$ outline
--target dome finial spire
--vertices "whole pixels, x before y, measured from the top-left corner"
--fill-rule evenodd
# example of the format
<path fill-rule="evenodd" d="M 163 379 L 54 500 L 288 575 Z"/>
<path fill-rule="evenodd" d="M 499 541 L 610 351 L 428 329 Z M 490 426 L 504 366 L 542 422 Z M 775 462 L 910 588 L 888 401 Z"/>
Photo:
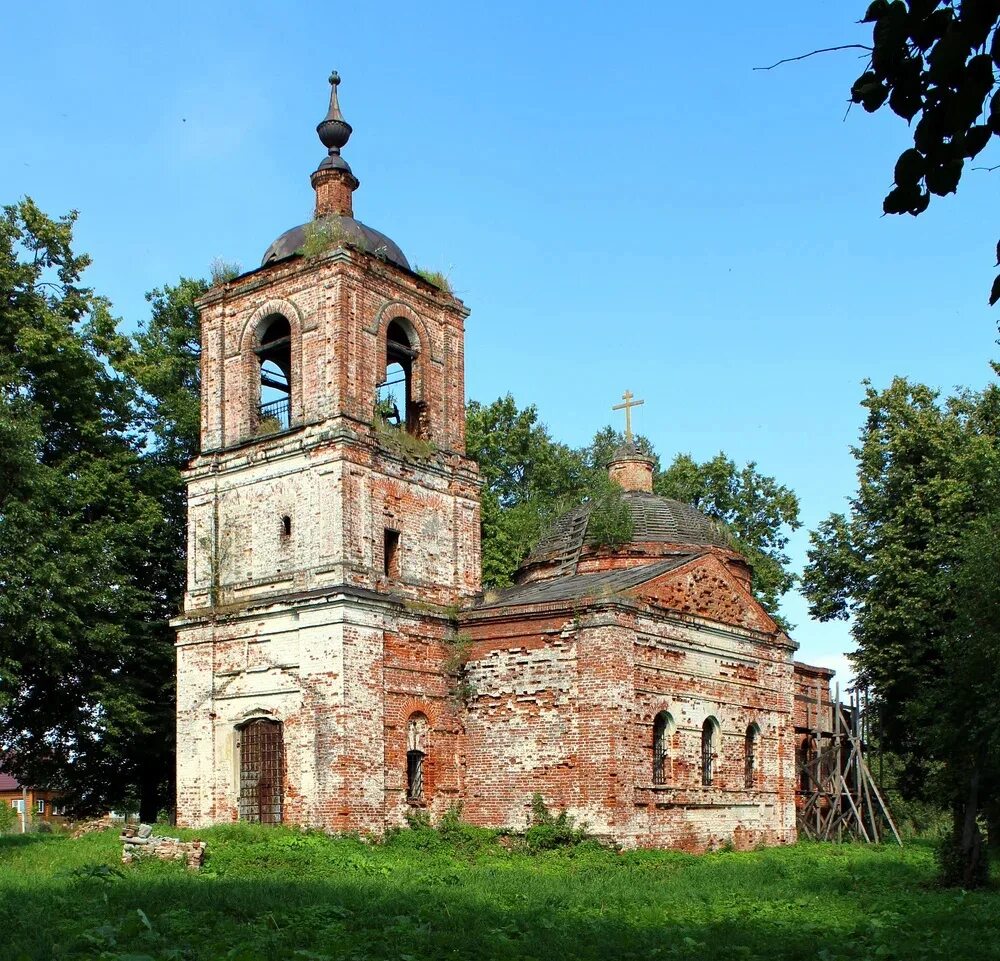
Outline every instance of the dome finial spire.
<path fill-rule="evenodd" d="M 328 113 L 317 126 L 317 133 L 328 153 L 311 176 L 311 182 L 316 193 L 315 217 L 331 215 L 353 217 L 352 193 L 360 185 L 347 162 L 341 157 L 340 150 L 348 142 L 353 129 L 342 116 L 338 99 L 339 73 L 335 70 L 328 76 L 331 89 Z"/>
<path fill-rule="evenodd" d="M 349 166 L 340 158 L 340 150 L 348 141 L 352 132 L 352 127 L 344 118 L 339 105 L 338 89 L 341 79 L 338 72 L 334 69 L 328 78 L 331 88 L 329 108 L 326 116 L 316 127 L 320 141 L 328 148 L 328 155 L 320 165 L 320 169 L 331 167 L 350 170 Z"/>

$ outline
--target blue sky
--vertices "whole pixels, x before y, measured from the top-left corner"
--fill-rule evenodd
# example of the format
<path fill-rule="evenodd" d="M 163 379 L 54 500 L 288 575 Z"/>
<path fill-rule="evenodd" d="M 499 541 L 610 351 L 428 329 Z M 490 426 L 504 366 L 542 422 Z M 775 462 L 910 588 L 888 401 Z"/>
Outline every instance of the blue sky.
<path fill-rule="evenodd" d="M 325 112 L 329 70 L 340 70 L 343 112 L 356 131 L 344 153 L 360 180 L 355 215 L 396 239 L 413 264 L 443 270 L 471 309 L 466 347 L 468 396 L 486 401 L 510 391 L 521 404 L 535 403 L 556 438 L 578 446 L 613 418 L 609 409 L 626 387 L 646 400 L 635 421 L 667 461 L 677 452 L 751 460 L 800 494 L 804 527 L 791 542 L 797 566 L 804 561 L 808 529 L 844 504 L 855 483 L 850 445 L 860 429 L 863 378 L 882 386 L 898 373 L 942 387 L 985 384 L 996 337 L 996 314 L 986 306 L 997 230 L 988 173 L 969 171 L 958 196 L 936 201 L 920 219 L 881 218 L 881 202 L 907 131 L 897 119 L 845 111 L 850 84 L 862 68 L 853 50 L 761 72 L 751 68 L 819 47 L 868 40 L 868 27 L 857 25 L 866 3 L 672 4 L 614 3 L 398 3 L 84 4 L 55 1 L 5 10 L 7 49 L 1 64 L 5 132 L 0 144 L 0 202 L 30 194 L 50 214 L 79 209 L 78 245 L 95 259 L 88 278 L 130 326 L 146 315 L 144 292 L 183 275 L 205 275 L 214 256 L 254 266 L 275 236 L 312 215 L 309 175 L 324 154 L 313 129 Z M 851 643 L 846 625 L 813 624 L 796 594 L 785 605 L 804 659 L 842 668 Z"/>

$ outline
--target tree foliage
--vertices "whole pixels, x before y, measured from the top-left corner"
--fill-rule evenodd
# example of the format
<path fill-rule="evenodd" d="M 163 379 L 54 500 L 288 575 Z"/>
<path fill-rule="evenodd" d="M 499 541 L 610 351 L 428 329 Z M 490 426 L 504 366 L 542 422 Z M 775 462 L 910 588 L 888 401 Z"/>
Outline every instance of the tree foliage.
<path fill-rule="evenodd" d="M 72 251 L 74 214 L 53 221 L 26 200 L 4 208 L 0 223 L 0 716 L 0 747 L 8 754 L 5 763 L 21 781 L 64 789 L 71 806 L 93 810 L 137 795 L 147 812 L 166 800 L 171 768 L 173 649 L 167 596 L 160 590 L 160 552 L 172 535 L 159 504 L 159 477 L 145 466 L 141 438 L 134 433 L 134 397 L 111 365 L 116 328 L 106 301 L 80 282 L 90 260 Z"/>
<path fill-rule="evenodd" d="M 918 215 L 928 208 L 932 197 L 955 193 L 968 162 L 979 155 L 1000 132 L 1000 96 L 995 69 L 1000 68 L 1000 1 L 985 0 L 873 0 L 862 22 L 873 23 L 873 45 L 869 64 L 851 88 L 851 99 L 870 113 L 887 106 L 912 127 L 913 145 L 901 153 L 894 168 L 894 184 L 883 204 L 885 213 Z M 992 306 L 1000 297 L 1000 276 L 996 278 L 989 298 Z M 1000 243 L 996 256 L 1000 265 Z"/>
<path fill-rule="evenodd" d="M 552 439 L 533 405 L 520 411 L 510 394 L 486 405 L 473 401 L 467 407 L 466 445 L 469 456 L 478 462 L 484 484 L 481 497 L 483 583 L 488 587 L 502 588 L 510 585 L 517 566 L 538 540 L 549 522 L 584 494 L 589 472 L 578 453 Z"/>
<path fill-rule="evenodd" d="M 981 393 L 965 392 L 944 400 L 932 389 L 897 378 L 886 391 L 868 387 L 864 403 L 869 415 L 856 449 L 858 488 L 847 514 L 832 515 L 814 532 L 803 584 L 813 615 L 823 620 L 850 617 L 858 651 L 852 656 L 860 682 L 871 687 L 885 746 L 904 759 L 903 791 L 912 796 L 933 796 L 952 805 L 970 884 L 978 871 L 976 816 L 986 807 L 983 798 L 996 792 L 1000 761 L 993 714 L 1000 692 L 1000 592 L 996 522 L 1000 515 L 1000 390 L 993 384 Z"/>

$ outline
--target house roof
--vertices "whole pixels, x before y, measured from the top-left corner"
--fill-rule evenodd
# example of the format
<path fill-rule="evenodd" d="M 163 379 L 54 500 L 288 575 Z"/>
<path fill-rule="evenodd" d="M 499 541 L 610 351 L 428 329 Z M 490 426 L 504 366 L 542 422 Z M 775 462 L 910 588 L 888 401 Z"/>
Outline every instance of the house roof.
<path fill-rule="evenodd" d="M 497 597 L 479 602 L 478 609 L 531 605 L 561 601 L 598 600 L 635 587 L 675 569 L 700 556 L 701 552 L 677 555 L 658 562 L 631 567 L 583 574 L 571 574 L 528 583 L 503 590 Z"/>
<path fill-rule="evenodd" d="M 6 791 L 17 790 L 21 788 L 20 783 L 12 776 L 4 772 L 0 771 L 0 791 Z"/>

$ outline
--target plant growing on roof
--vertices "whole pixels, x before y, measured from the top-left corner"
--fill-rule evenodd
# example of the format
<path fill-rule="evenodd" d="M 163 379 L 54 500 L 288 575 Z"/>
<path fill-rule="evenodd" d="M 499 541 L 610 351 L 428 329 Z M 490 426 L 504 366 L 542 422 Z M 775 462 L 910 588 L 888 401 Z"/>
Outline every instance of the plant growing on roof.
<path fill-rule="evenodd" d="M 631 513 L 622 488 L 604 474 L 596 474 L 593 479 L 589 499 L 592 506 L 587 531 L 588 539 L 599 546 L 615 549 L 629 542 L 633 535 L 634 527 Z"/>
<path fill-rule="evenodd" d="M 348 246 L 354 242 L 354 238 L 338 219 L 327 218 L 316 218 L 304 227 L 303 243 L 296 252 L 306 258 L 316 257 L 331 250 Z"/>

